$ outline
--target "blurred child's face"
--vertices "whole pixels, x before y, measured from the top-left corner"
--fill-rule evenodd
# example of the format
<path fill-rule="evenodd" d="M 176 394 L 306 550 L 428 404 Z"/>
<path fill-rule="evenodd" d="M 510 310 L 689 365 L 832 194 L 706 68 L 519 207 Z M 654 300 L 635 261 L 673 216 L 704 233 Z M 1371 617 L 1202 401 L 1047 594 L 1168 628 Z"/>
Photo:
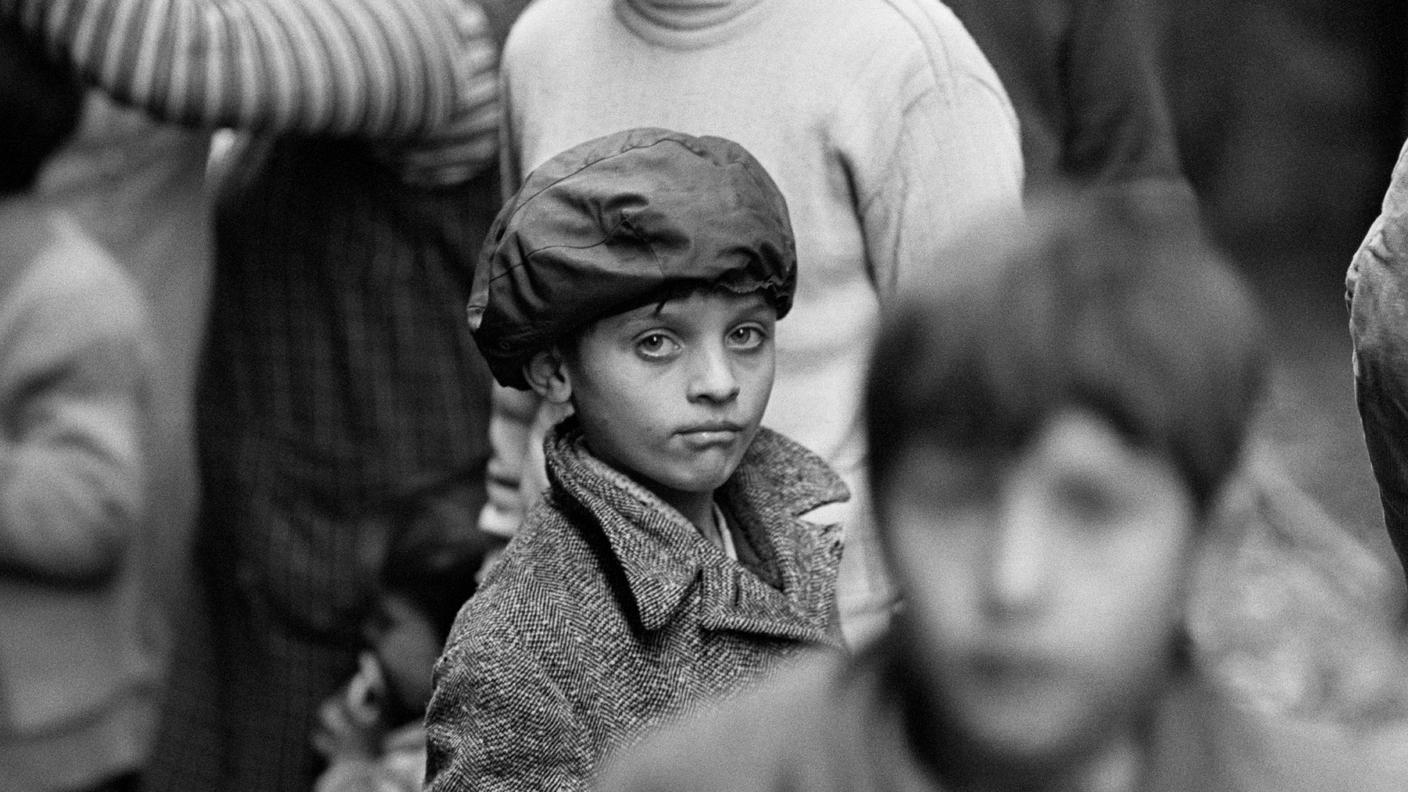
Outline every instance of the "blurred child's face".
<path fill-rule="evenodd" d="M 396 709 L 410 716 L 423 712 L 429 701 L 432 690 L 432 671 L 443 647 L 443 642 L 434 625 L 410 600 L 393 593 L 385 593 L 380 597 L 377 610 L 367 625 L 365 639 L 381 665 L 390 698 Z"/>
<path fill-rule="evenodd" d="M 967 757 L 988 769 L 1058 770 L 1100 750 L 1112 735 L 1129 734 L 1131 719 L 1142 711 L 1169 677 L 1195 535 L 1194 505 L 1181 477 L 1167 459 L 1129 445 L 1107 422 L 1087 411 L 1072 409 L 1057 413 L 1015 457 L 994 459 L 920 443 L 904 452 L 883 501 L 890 558 L 907 594 L 903 624 L 930 699 Z"/>
<path fill-rule="evenodd" d="M 760 294 L 738 295 L 715 291 L 701 291 L 660 304 L 652 304 L 599 320 L 585 331 L 563 368 L 589 449 L 602 460 L 632 476 L 674 506 L 682 495 L 710 494 L 733 473 L 757 431 L 773 385 L 775 310 Z"/>

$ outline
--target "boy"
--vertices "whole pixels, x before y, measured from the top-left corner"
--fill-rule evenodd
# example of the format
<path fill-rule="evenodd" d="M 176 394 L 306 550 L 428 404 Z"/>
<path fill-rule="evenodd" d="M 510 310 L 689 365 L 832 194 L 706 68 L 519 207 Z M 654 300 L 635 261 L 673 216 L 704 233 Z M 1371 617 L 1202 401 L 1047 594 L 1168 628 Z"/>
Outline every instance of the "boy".
<path fill-rule="evenodd" d="M 318 780 L 314 792 L 419 792 L 424 782 L 426 761 L 424 715 L 431 693 L 431 670 L 444 645 L 458 610 L 476 591 L 476 574 L 483 561 L 483 545 L 464 541 L 447 542 L 445 528 L 473 518 L 473 510 L 464 510 L 454 499 L 431 492 L 407 499 L 411 512 L 397 516 L 404 523 L 382 569 L 376 609 L 364 628 L 367 648 L 362 655 L 359 671 L 344 689 L 323 703 L 313 742 L 330 764 Z M 435 489 L 452 489 L 460 484 L 452 478 Z M 418 509 L 414 501 L 426 498 Z"/>
<path fill-rule="evenodd" d="M 846 548 L 838 581 L 838 604 L 847 641 L 858 646 L 878 632 L 896 603 L 895 592 L 875 544 L 864 476 L 866 453 L 858 404 L 867 348 L 892 298 L 945 264 L 940 244 L 968 219 L 990 209 L 1020 206 L 1023 168 L 1017 118 L 997 75 L 958 19 L 944 4 L 930 0 L 539 0 L 528 6 L 505 46 L 503 68 L 506 183 L 516 187 L 518 176 L 581 140 L 630 127 L 666 127 L 736 140 L 762 162 L 787 197 L 802 273 L 791 316 L 776 338 L 778 377 L 764 422 L 819 454 L 849 485 L 853 498 L 815 518 L 843 525 Z M 495 392 L 488 485 L 491 501 L 480 526 L 488 533 L 512 534 L 526 508 L 546 484 L 537 450 L 554 411 L 501 388 Z"/>
<path fill-rule="evenodd" d="M 817 456 L 759 425 L 772 384 L 774 323 L 790 308 L 796 276 L 794 245 L 784 199 L 758 161 L 732 141 L 638 128 L 590 141 L 558 154 L 533 173 L 495 220 L 468 308 L 477 343 L 499 382 L 575 408 L 575 416 L 557 425 L 544 444 L 551 486 L 460 616 L 438 669 L 427 721 L 431 790 L 581 790 L 604 754 L 666 719 L 739 689 L 806 645 L 840 645 L 833 592 L 840 551 L 837 529 L 803 522 L 798 515 L 846 497 L 845 487 Z"/>
<path fill-rule="evenodd" d="M 162 631 L 144 579 L 147 442 L 151 418 L 150 390 L 154 377 L 153 342 L 145 300 L 127 274 L 69 218 L 48 208 L 31 191 L 40 167 L 69 134 L 79 118 L 82 96 L 67 74 L 51 66 L 8 25 L 0 24 L 0 201 L 0 637 L 0 783 L 11 792 L 135 791 L 152 739 L 164 656 Z"/>
<path fill-rule="evenodd" d="M 1041 213 L 1016 230 L 993 226 L 955 262 L 951 279 L 911 296 L 881 330 L 866 390 L 870 466 L 883 546 L 906 595 L 906 606 L 881 644 L 843 667 L 828 663 L 806 664 L 737 710 L 660 739 L 607 775 L 603 789 L 1052 790 L 1220 789 L 1215 715 L 1226 712 L 1188 667 L 1183 624 L 1189 581 L 1213 506 L 1236 468 L 1263 374 L 1262 332 L 1249 294 L 1199 239 L 1194 227 L 1113 192 Z"/>

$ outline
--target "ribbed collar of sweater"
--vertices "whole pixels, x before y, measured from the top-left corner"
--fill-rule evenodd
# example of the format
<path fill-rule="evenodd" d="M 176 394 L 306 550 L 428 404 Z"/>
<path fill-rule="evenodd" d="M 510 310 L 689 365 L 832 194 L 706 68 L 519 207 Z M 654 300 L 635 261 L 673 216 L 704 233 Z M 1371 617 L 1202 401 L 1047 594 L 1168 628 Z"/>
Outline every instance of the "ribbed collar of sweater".
<path fill-rule="evenodd" d="M 664 47 L 687 49 L 708 46 L 730 38 L 738 31 L 754 22 L 753 17 L 769 5 L 769 0 L 615 0 L 614 5 L 618 16 L 629 29 L 646 41 Z"/>

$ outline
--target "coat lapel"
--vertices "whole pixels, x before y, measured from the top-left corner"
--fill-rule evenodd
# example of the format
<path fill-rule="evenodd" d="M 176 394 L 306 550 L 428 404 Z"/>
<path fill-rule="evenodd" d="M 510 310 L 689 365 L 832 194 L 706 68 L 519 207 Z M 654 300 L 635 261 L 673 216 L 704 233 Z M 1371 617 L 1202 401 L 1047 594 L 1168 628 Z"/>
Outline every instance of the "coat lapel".
<path fill-rule="evenodd" d="M 760 567 L 756 572 L 745 568 L 702 537 L 687 520 L 635 482 L 589 455 L 571 418 L 556 427 L 547 445 L 549 473 L 560 496 L 574 501 L 600 531 L 634 601 L 641 626 L 649 632 L 667 626 L 693 589 L 698 588 L 702 628 L 746 632 L 835 644 L 829 626 L 836 565 L 840 555 L 839 529 L 834 526 L 814 526 L 797 517 L 825 503 L 844 499 L 848 494 L 843 483 L 819 458 L 784 437 L 763 428 L 721 494 L 727 512 L 759 557 Z"/>

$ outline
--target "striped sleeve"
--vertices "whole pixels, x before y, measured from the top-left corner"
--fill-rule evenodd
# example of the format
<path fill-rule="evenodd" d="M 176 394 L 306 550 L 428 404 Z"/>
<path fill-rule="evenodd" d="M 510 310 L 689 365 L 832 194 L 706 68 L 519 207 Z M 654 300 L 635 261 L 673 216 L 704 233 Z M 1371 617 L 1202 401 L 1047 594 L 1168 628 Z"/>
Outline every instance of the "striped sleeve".
<path fill-rule="evenodd" d="M 188 125 L 234 127 L 256 131 L 375 138 L 430 137 L 437 151 L 450 147 L 463 157 L 466 139 L 474 157 L 492 154 L 497 111 L 496 49 L 483 10 L 470 0 L 203 0 L 0 0 L 0 16 L 14 19 L 85 78 L 125 103 L 136 105 L 161 118 Z"/>

